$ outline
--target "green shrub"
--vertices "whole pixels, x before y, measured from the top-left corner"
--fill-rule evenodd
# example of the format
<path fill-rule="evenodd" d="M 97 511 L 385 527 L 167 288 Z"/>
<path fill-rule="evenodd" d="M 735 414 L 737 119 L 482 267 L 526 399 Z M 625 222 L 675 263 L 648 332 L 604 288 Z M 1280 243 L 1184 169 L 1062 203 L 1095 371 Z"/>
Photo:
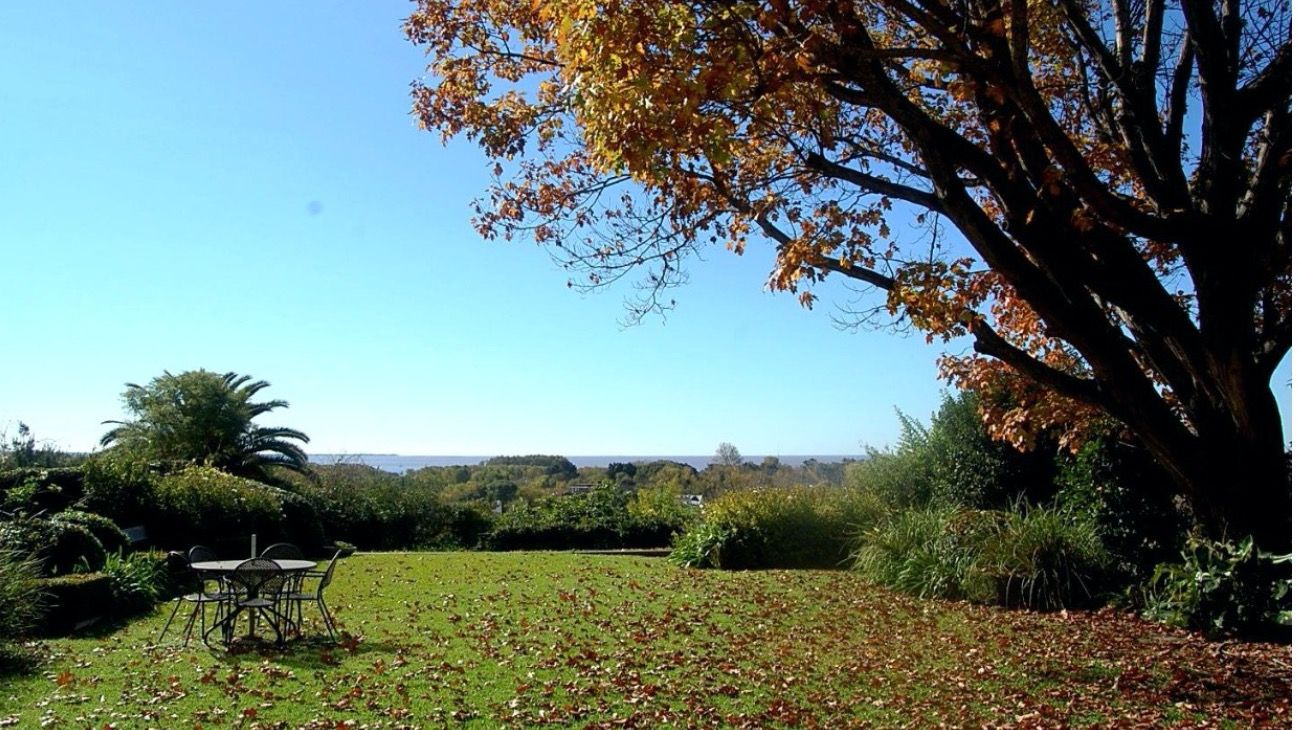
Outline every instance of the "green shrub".
<path fill-rule="evenodd" d="M 51 519 L 55 521 L 81 525 L 91 532 L 100 543 L 106 552 L 110 554 L 124 550 L 129 547 L 129 542 L 125 533 L 110 519 L 101 515 L 75 510 L 68 510 L 53 515 Z"/>
<path fill-rule="evenodd" d="M 609 487 L 600 487 L 581 494 L 544 497 L 530 502 L 518 504 L 498 518 L 485 540 L 486 547 L 497 550 L 531 550 L 608 549 L 624 547 L 655 547 L 644 542 L 628 510 L 629 494 Z"/>
<path fill-rule="evenodd" d="M 918 421 L 899 414 L 901 435 L 897 447 L 892 450 L 868 449 L 867 458 L 846 466 L 845 485 L 849 488 L 870 492 L 888 506 L 898 509 L 921 506 L 929 503 L 932 498 L 933 479 L 927 464 L 926 446 L 927 432 Z"/>
<path fill-rule="evenodd" d="M 20 511 L 29 514 L 45 511 L 56 512 L 64 509 L 82 497 L 84 473 L 81 467 L 59 467 L 51 468 L 27 467 L 0 472 L 0 509 L 10 512 Z"/>
<path fill-rule="evenodd" d="M 1096 588 L 1106 578 L 1109 560 L 1090 522 L 1073 519 L 1061 510 L 1034 506 L 1009 511 L 960 509 L 948 505 L 896 512 L 865 533 L 855 556 L 855 566 L 874 582 L 919 597 L 969 600 L 977 602 L 1048 609 L 1088 605 L 1095 602 Z"/>
<path fill-rule="evenodd" d="M 267 487 L 280 503 L 280 511 L 277 528 L 266 536 L 279 541 L 289 542 L 301 547 L 310 554 L 317 554 L 326 542 L 317 504 L 313 498 L 275 487 Z"/>
<path fill-rule="evenodd" d="M 79 510 L 105 515 L 121 526 L 144 525 L 155 512 L 156 504 L 152 480 L 157 476 L 157 467 L 125 456 L 116 450 L 110 450 L 92 457 L 84 465 L 84 494 L 77 504 Z"/>
<path fill-rule="evenodd" d="M 702 519 L 675 539 L 669 557 L 669 561 L 682 567 L 703 568 L 718 568 L 724 565 L 724 548 L 731 555 L 735 554 L 735 547 L 738 541 L 737 528 L 717 521 Z"/>
<path fill-rule="evenodd" d="M 169 547 L 184 547 L 198 543 L 220 545 L 242 540 L 255 533 L 265 545 L 280 540 L 294 542 L 314 551 L 324 542 L 314 506 L 307 498 L 251 480 L 231 475 L 211 467 L 188 466 L 173 473 L 154 477 L 151 483 L 155 502 L 143 516 L 142 524 L 147 528 L 152 544 Z"/>
<path fill-rule="evenodd" d="M 1188 538 L 1180 563 L 1168 563 L 1159 565 L 1143 590 L 1144 614 L 1148 617 L 1206 633 L 1214 637 L 1236 634 L 1252 637 L 1279 638 L 1288 633 L 1291 620 L 1291 555 L 1277 556 L 1260 551 L 1249 537 L 1237 542 L 1214 541 L 1193 535 Z"/>
<path fill-rule="evenodd" d="M 637 491 L 627 505 L 631 517 L 644 523 L 663 525 L 669 532 L 679 534 L 698 519 L 700 515 L 700 509 L 682 503 L 681 488 L 674 485 L 646 486 Z"/>
<path fill-rule="evenodd" d="M 278 496 L 272 489 L 260 483 L 230 475 L 215 468 L 194 466 L 158 478 L 154 486 L 154 494 L 159 509 L 174 520 L 175 529 L 184 530 L 188 536 L 195 529 L 205 530 L 216 521 L 220 522 L 222 530 L 234 534 L 255 532 L 258 528 L 279 523 L 281 506 Z"/>
<path fill-rule="evenodd" d="M 42 615 L 46 600 L 40 584 L 41 566 L 38 560 L 11 550 L 0 550 L 0 643 L 20 637 L 37 626 Z"/>
<path fill-rule="evenodd" d="M 852 537 L 877 520 L 885 510 L 879 496 L 866 491 L 826 487 L 799 487 L 725 493 L 705 506 L 699 520 L 675 541 L 670 560 L 682 566 L 734 569 L 833 567 L 843 564 L 850 556 L 853 544 Z"/>
<path fill-rule="evenodd" d="M 184 547 L 198 543 L 217 544 L 230 543 L 256 532 L 263 541 L 290 541 L 314 552 L 325 542 L 317 504 L 312 494 L 300 494 L 232 475 L 212 467 L 177 464 L 143 464 L 112 452 L 88 461 L 86 468 L 86 495 L 78 504 L 83 510 L 105 515 L 120 525 L 144 525 L 152 544 L 167 547 Z"/>
<path fill-rule="evenodd" d="M 420 522 L 414 533 L 413 546 L 426 548 L 447 549 L 475 548 L 494 525 L 491 515 L 480 507 L 472 505 L 438 505 L 439 509 L 425 511 L 425 517 Z"/>
<path fill-rule="evenodd" d="M 1060 489 L 1058 501 L 1065 508 L 1089 519 L 1097 526 L 1099 536 L 1107 551 L 1114 556 L 1117 570 L 1127 580 L 1134 583 L 1145 581 L 1159 563 L 1178 560 L 1183 538 L 1190 526 L 1189 516 L 1176 509 L 1170 478 L 1141 447 L 1111 438 L 1098 437 L 1086 442 L 1077 453 L 1059 456 L 1056 481 Z"/>
<path fill-rule="evenodd" d="M 96 572 L 63 575 L 42 579 L 39 583 L 47 598 L 46 609 L 40 627 L 42 634 L 53 636 L 65 634 L 75 629 L 78 624 L 107 614 L 111 610 L 113 599 L 112 580 L 105 574 Z"/>
<path fill-rule="evenodd" d="M 900 438 L 893 450 L 868 450 L 867 459 L 849 466 L 845 479 L 847 485 L 872 491 L 892 507 L 899 509 L 923 507 L 935 502 L 973 509 L 1004 509 L 1022 500 L 1038 503 L 1049 501 L 1053 497 L 1054 451 L 1050 443 L 1025 453 L 988 436 L 979 414 L 978 398 L 973 392 L 962 392 L 956 397 L 946 395 L 927 428 L 917 419 L 900 414 Z"/>
<path fill-rule="evenodd" d="M 96 570 L 104 564 L 105 552 L 102 545 L 88 529 L 81 525 L 42 518 L 21 518 L 0 523 L 0 550 L 10 550 L 24 556 L 33 558 L 41 563 L 43 574 L 49 576 L 72 573 L 82 566 L 88 566 L 90 570 Z"/>
<path fill-rule="evenodd" d="M 344 540 L 366 550 L 388 550 L 421 547 L 444 549 L 474 547 L 490 526 L 490 518 L 483 507 L 470 505 L 448 505 L 441 499 L 435 486 L 404 480 L 401 476 L 360 464 L 340 464 L 316 469 L 314 480 L 295 479 L 294 490 L 310 499 L 318 510 L 323 536 L 328 540 Z"/>
<path fill-rule="evenodd" d="M 660 495 L 647 495 L 644 501 L 634 500 L 633 494 L 607 486 L 602 486 L 580 494 L 545 497 L 517 505 L 498 518 L 484 539 L 485 546 L 495 550 L 564 549 L 604 549 L 666 547 L 688 517 L 686 512 L 668 507 Z"/>
<path fill-rule="evenodd" d="M 113 612 L 118 615 L 131 615 L 151 608 L 167 590 L 167 577 L 165 555 L 143 552 L 124 554 L 119 552 L 108 555 L 101 572 L 110 579 Z"/>

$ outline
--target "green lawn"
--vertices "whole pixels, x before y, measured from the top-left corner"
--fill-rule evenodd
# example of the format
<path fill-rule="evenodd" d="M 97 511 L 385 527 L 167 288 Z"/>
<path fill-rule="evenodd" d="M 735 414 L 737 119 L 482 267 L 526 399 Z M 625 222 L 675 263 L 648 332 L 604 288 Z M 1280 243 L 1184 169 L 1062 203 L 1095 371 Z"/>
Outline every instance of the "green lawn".
<path fill-rule="evenodd" d="M 167 615 L 162 608 L 100 637 L 52 641 L 42 647 L 52 658 L 35 676 L 0 679 L 0 727 L 343 728 L 570 725 L 577 726 L 920 726 L 1148 724 L 1231 726 L 1290 725 L 1290 647 L 1206 642 L 1117 613 L 1034 614 L 909 599 L 874 588 L 851 573 L 816 571 L 727 572 L 682 570 L 655 559 L 546 553 L 359 554 L 341 563 L 331 598 L 350 640 L 336 647 L 302 641 L 288 650 L 231 654 L 195 643 L 183 649 L 170 637 L 161 647 L 151 644 Z"/>

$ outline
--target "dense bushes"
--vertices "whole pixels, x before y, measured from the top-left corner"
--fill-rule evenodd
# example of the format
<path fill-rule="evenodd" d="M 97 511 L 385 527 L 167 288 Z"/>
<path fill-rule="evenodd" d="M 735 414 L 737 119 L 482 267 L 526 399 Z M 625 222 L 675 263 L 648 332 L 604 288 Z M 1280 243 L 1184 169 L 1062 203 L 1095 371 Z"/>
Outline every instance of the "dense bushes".
<path fill-rule="evenodd" d="M 474 547 L 490 526 L 490 517 L 480 505 L 448 505 L 428 486 L 405 482 L 400 476 L 356 463 L 317 468 L 315 480 L 297 480 L 293 487 L 316 506 L 325 538 L 348 541 L 363 550 L 384 550 L 414 548 L 455 548 Z"/>
<path fill-rule="evenodd" d="M 12 551 L 23 556 L 28 556 L 39 562 L 43 574 L 48 576 L 63 575 L 79 570 L 98 570 L 104 564 L 105 554 L 103 546 L 87 528 L 79 524 L 43 518 L 21 518 L 0 523 L 0 551 Z"/>
<path fill-rule="evenodd" d="M 64 635 L 83 625 L 102 619 L 117 619 L 131 616 L 151 609 L 169 588 L 169 579 L 165 570 L 165 556 L 159 553 L 138 552 L 127 554 L 111 554 L 105 560 L 102 570 L 55 576 L 38 581 L 38 587 L 43 595 L 43 609 L 35 627 L 39 633 L 49 636 Z"/>
<path fill-rule="evenodd" d="M 631 494 L 609 487 L 600 487 L 581 494 L 547 497 L 514 507 L 499 517 L 484 542 L 487 548 L 501 550 L 536 549 L 604 549 L 668 546 L 674 533 L 683 528 L 690 514 L 686 509 L 657 508 L 654 500 L 648 499 L 639 505 L 632 502 Z"/>
<path fill-rule="evenodd" d="M 80 509 L 109 517 L 120 526 L 132 526 L 145 524 L 157 508 L 152 484 L 161 471 L 161 465 L 152 465 L 126 457 L 118 452 L 109 450 L 88 460 L 82 467 L 84 474 L 84 495 L 76 505 Z"/>
<path fill-rule="evenodd" d="M 882 500 L 866 491 L 827 487 L 804 487 L 726 493 L 705 506 L 701 520 L 675 541 L 671 560 L 683 566 L 740 569 L 792 567 L 834 567 L 843 563 L 851 554 L 855 535 L 867 525 L 875 523 L 885 511 Z"/>
<path fill-rule="evenodd" d="M 267 543 L 280 540 L 294 542 L 314 551 L 325 541 L 315 501 L 310 498 L 251 480 L 233 476 L 212 467 L 191 466 L 143 465 L 108 454 L 86 464 L 85 495 L 78 505 L 85 510 L 108 516 L 121 525 L 143 525 L 152 544 L 165 547 L 183 547 L 199 543 L 219 545 L 245 539 L 255 532 Z"/>
<path fill-rule="evenodd" d="M 458 548 L 475 546 L 491 524 L 484 506 L 476 504 L 448 505 L 431 486 L 406 481 L 400 476 L 362 465 L 348 464 L 317 468 L 311 478 L 295 476 L 284 489 L 237 477 L 209 467 L 139 464 L 110 451 L 86 464 L 86 493 L 79 507 L 110 516 L 121 525 L 144 525 L 152 544 L 169 549 L 200 543 L 215 545 L 219 550 L 256 532 L 260 542 L 288 541 L 316 553 L 327 540 L 344 540 L 365 549 L 380 550 L 425 547 Z"/>
<path fill-rule="evenodd" d="M 215 537 L 257 533 L 269 536 L 281 522 L 281 501 L 271 489 L 260 483 L 233 476 L 211 467 L 188 467 L 175 473 L 162 476 L 152 482 L 156 511 L 145 524 L 152 538 L 166 545 L 177 545 L 196 542 L 212 542 Z"/>
<path fill-rule="evenodd" d="M 1039 608 L 1054 608 L 1090 605 L 1097 600 L 1096 588 L 1104 583 L 1109 569 L 1108 558 L 1090 522 L 1073 520 L 1060 510 L 1034 506 L 1009 511 L 971 510 L 942 505 L 903 510 L 865 531 L 855 557 L 856 567 L 875 582 L 921 597 L 957 599 Z"/>
<path fill-rule="evenodd" d="M 1000 587 L 999 600 L 1006 605 L 1050 609 L 1096 605 L 1105 593 L 1114 587 L 1112 580 L 1113 561 L 1103 544 L 1092 520 L 1072 516 L 1059 508 L 1032 506 L 1010 512 L 1001 532 L 989 547 L 993 558 L 990 564 L 994 580 Z"/>
<path fill-rule="evenodd" d="M 1013 504 L 1026 501 L 1040 503 L 1050 500 L 1055 490 L 1052 481 L 1055 468 L 1053 451 L 1045 447 L 1023 454 L 1007 444 L 993 441 L 986 433 L 979 416 L 977 398 L 971 393 L 963 393 L 955 398 L 946 396 L 927 429 L 919 420 L 899 414 L 901 430 L 899 441 L 893 450 L 869 450 L 867 459 L 851 465 L 846 472 L 846 485 L 871 490 L 894 509 L 943 504 L 973 509 L 1005 509 Z"/>
<path fill-rule="evenodd" d="M 107 554 L 117 553 L 125 550 L 129 547 L 127 535 L 110 519 L 101 515 L 77 510 L 67 510 L 53 515 L 50 519 L 60 522 L 80 525 L 88 530 L 99 542 Z"/>
<path fill-rule="evenodd" d="M 0 472 L 0 509 L 10 512 L 20 511 L 29 514 L 45 511 L 56 512 L 64 509 L 83 495 L 83 470 L 78 467 L 65 467 L 49 468 L 27 467 Z"/>
<path fill-rule="evenodd" d="M 1059 488 L 1058 501 L 1064 508 L 1093 522 L 1107 551 L 1115 557 L 1116 567 L 1127 581 L 1137 583 L 1146 579 L 1158 563 L 1176 559 L 1182 539 L 1191 526 L 1189 515 L 1177 509 L 1173 497 L 1174 489 L 1169 477 L 1142 448 L 1117 439 L 1097 437 L 1084 444 L 1075 454 L 1063 454 L 1059 457 L 1056 484 Z"/>

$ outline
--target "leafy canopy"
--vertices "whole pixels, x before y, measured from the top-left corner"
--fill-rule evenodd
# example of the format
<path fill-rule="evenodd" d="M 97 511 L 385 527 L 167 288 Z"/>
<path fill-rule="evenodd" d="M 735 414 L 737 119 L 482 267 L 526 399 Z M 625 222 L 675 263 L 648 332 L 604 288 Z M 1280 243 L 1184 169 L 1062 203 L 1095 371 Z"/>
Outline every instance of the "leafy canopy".
<path fill-rule="evenodd" d="M 270 467 L 278 466 L 302 473 L 308 468 L 308 457 L 296 441 L 305 444 L 310 440 L 303 432 L 283 427 L 262 427 L 253 422 L 257 417 L 288 405 L 284 400 L 257 402 L 252 399 L 270 384 L 231 372 L 219 374 L 201 369 L 174 375 L 167 371 L 146 385 L 128 384 L 122 396 L 125 409 L 133 417 L 127 421 L 105 421 L 117 425 L 102 437 L 101 446 L 121 449 L 149 461 L 169 461 L 211 466 L 233 475 L 265 481 Z"/>
<path fill-rule="evenodd" d="M 714 244 L 742 254 L 756 238 L 774 246 L 769 286 L 813 305 L 813 286 L 835 274 L 882 290 L 880 308 L 861 312 L 861 321 L 906 323 L 939 340 L 972 337 L 975 352 L 944 359 L 941 370 L 958 384 L 984 393 L 983 418 L 995 435 L 1026 448 L 1045 430 L 1077 445 L 1104 415 L 1120 421 L 1141 439 L 1205 515 L 1245 525 L 1277 512 L 1284 490 L 1283 440 L 1269 377 L 1290 348 L 1291 6 L 1281 0 L 1111 0 L 770 0 L 644 3 L 621 0 L 419 0 L 405 27 L 409 38 L 429 52 L 429 78 L 413 84 L 414 114 L 424 128 L 475 140 L 494 163 L 497 179 L 476 210 L 477 227 L 488 238 L 528 234 L 577 274 L 570 285 L 597 288 L 637 272 L 642 296 L 631 304 L 633 318 L 673 306 L 666 292 L 684 281 L 691 254 Z M 1261 501 L 1234 502 L 1219 491 L 1242 476 L 1264 484 Z"/>

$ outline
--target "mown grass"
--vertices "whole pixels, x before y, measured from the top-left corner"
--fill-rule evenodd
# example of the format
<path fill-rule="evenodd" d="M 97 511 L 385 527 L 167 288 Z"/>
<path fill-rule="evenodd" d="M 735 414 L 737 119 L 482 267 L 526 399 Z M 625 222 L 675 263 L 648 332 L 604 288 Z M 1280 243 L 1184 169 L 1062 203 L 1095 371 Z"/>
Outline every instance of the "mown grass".
<path fill-rule="evenodd" d="M 301 641 L 286 651 L 260 650 L 238 653 L 153 641 L 167 614 L 161 609 L 102 636 L 52 641 L 39 647 L 50 659 L 35 675 L 0 678 L 0 727 L 179 728 L 415 728 L 449 726 L 781 726 L 1088 725 L 1133 724 L 1290 725 L 1290 647 L 1215 643 L 1115 613 L 1038 614 L 911 599 L 875 588 L 853 573 L 829 571 L 724 572 L 684 570 L 654 559 L 546 553 L 360 554 L 342 563 L 330 596 L 349 638 L 340 646 Z"/>

